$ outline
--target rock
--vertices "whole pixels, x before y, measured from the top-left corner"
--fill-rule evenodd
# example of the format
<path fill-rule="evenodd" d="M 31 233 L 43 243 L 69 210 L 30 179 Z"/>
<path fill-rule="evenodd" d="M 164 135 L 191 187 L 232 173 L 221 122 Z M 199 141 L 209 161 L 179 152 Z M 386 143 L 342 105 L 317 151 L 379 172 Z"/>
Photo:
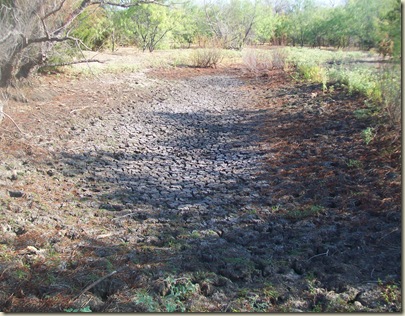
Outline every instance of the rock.
<path fill-rule="evenodd" d="M 24 192 L 20 191 L 9 191 L 8 190 L 10 197 L 15 198 L 20 198 L 24 196 L 25 194 Z"/>

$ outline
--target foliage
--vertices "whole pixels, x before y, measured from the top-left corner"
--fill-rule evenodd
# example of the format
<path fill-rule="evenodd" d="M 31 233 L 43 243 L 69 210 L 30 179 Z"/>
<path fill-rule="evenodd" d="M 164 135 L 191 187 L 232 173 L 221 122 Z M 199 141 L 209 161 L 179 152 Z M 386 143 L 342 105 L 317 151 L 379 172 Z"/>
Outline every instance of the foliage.
<path fill-rule="evenodd" d="M 204 31 L 199 24 L 199 14 L 200 12 L 196 6 L 191 3 L 187 2 L 182 6 L 178 7 L 173 11 L 172 15 L 174 23 L 173 28 L 171 32 L 172 36 L 172 42 L 171 46 L 175 48 L 180 47 L 185 47 L 190 48 L 191 44 L 195 43 L 199 34 L 204 33 Z"/>
<path fill-rule="evenodd" d="M 167 312 L 177 312 L 175 311 L 185 312 L 186 310 L 184 303 L 182 301 L 188 298 L 192 295 L 197 292 L 197 285 L 193 284 L 188 278 L 182 280 L 180 279 L 175 279 L 169 276 L 165 280 L 168 285 L 169 289 L 169 294 L 165 296 L 164 302 L 165 304 L 165 308 Z"/>
<path fill-rule="evenodd" d="M 156 49 L 158 44 L 161 43 L 164 38 L 174 27 L 174 20 L 171 15 L 171 11 L 166 7 L 157 5 L 158 6 L 152 6 L 144 4 L 128 9 L 127 14 L 133 23 L 133 34 L 139 47 L 141 47 L 143 51 L 148 50 L 151 52 Z"/>
<path fill-rule="evenodd" d="M 322 206 L 318 205 L 313 205 L 311 206 L 301 210 L 292 210 L 288 212 L 287 216 L 288 218 L 297 219 L 301 219 L 305 218 L 319 215 L 324 209 Z"/>
<path fill-rule="evenodd" d="M 255 22 L 253 26 L 253 30 L 254 42 L 257 42 L 261 44 L 271 43 L 275 36 L 278 20 L 278 16 L 274 12 L 271 6 L 267 6 L 261 3 L 257 7 L 257 16 Z"/>
<path fill-rule="evenodd" d="M 401 290 L 399 286 L 393 282 L 388 282 L 384 284 L 381 280 L 378 280 L 378 286 L 380 287 L 381 291 L 381 295 L 384 300 L 387 304 L 396 304 L 401 302 Z"/>
<path fill-rule="evenodd" d="M 111 26 L 107 11 L 103 8 L 100 7 L 96 9 L 90 7 L 82 13 L 78 18 L 76 22 L 77 25 L 73 31 L 72 35 L 78 38 L 89 48 L 93 50 L 97 50 L 101 48 L 106 45 L 108 40 L 111 35 Z"/>
<path fill-rule="evenodd" d="M 361 59 L 368 58 L 370 55 L 360 52 L 352 52 L 317 50 L 305 48 L 291 48 L 284 50 L 288 55 L 287 62 L 294 65 L 296 71 L 303 79 L 324 84 L 324 92 L 327 85 L 338 83 L 345 87 L 350 94 L 355 94 L 357 93 L 366 97 L 368 101 L 368 109 L 360 111 L 356 110 L 355 115 L 360 118 L 367 114 L 374 114 L 383 109 L 391 125 L 398 128 L 401 117 L 401 68 L 399 64 L 395 62 L 383 64 L 382 66 L 374 67 L 356 63 L 356 59 Z"/>
<path fill-rule="evenodd" d="M 374 139 L 375 135 L 374 128 L 370 127 L 368 127 L 362 131 L 362 137 L 364 141 L 366 144 L 367 145 Z"/>
<path fill-rule="evenodd" d="M 402 41 L 401 24 L 401 0 L 395 0 L 392 5 L 390 10 L 384 15 L 382 17 L 380 21 L 381 38 L 382 38 L 379 44 L 380 49 L 382 44 L 388 44 L 389 50 L 384 52 L 388 54 L 388 55 L 392 55 L 398 58 L 401 56 L 401 45 Z"/>
<path fill-rule="evenodd" d="M 353 159 L 349 159 L 349 161 L 345 164 L 350 168 L 352 168 L 359 169 L 363 167 L 363 165 L 361 161 Z"/>
<path fill-rule="evenodd" d="M 136 296 L 134 300 L 136 304 L 140 304 L 144 306 L 145 307 L 147 312 L 159 312 L 159 305 L 149 293 L 145 291 L 139 291 Z"/>
<path fill-rule="evenodd" d="M 163 297 L 155 298 L 150 294 L 144 291 L 139 291 L 134 299 L 137 304 L 141 304 L 146 308 L 147 312 L 186 312 L 186 307 L 183 302 L 197 292 L 198 287 L 195 283 L 194 285 L 189 278 L 180 278 L 176 279 L 171 276 L 169 276 L 164 280 L 169 290 L 168 294 L 164 295 Z"/>
<path fill-rule="evenodd" d="M 86 306 L 86 307 L 78 309 L 70 308 L 63 310 L 66 312 L 77 312 L 81 313 L 88 312 L 92 312 L 92 311 L 89 306 Z"/>

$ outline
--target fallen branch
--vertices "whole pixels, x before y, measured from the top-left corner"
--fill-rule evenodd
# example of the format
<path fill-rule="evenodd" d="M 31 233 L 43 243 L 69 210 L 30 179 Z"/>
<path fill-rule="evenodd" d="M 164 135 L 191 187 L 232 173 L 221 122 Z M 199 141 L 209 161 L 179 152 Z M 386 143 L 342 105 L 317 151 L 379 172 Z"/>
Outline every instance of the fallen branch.
<path fill-rule="evenodd" d="M 71 111 L 70 110 L 70 114 L 72 114 L 79 111 L 86 110 L 84 109 L 88 108 L 92 106 L 86 106 L 84 107 L 79 109 L 75 109 Z"/>
<path fill-rule="evenodd" d="M 114 270 L 114 271 L 102 277 L 88 286 L 83 290 L 81 291 L 79 295 L 75 297 L 75 301 L 77 299 L 86 292 L 101 282 L 109 277 L 110 277 L 115 274 L 124 269 L 124 267 L 121 268 L 117 270 Z"/>
<path fill-rule="evenodd" d="M 104 63 L 104 61 L 97 60 L 91 59 L 85 59 L 87 60 L 82 60 L 78 61 L 68 62 L 52 64 L 48 64 L 41 66 L 41 68 L 48 67 L 58 67 L 71 65 L 75 64 L 86 63 L 95 62 L 100 63 Z"/>
<path fill-rule="evenodd" d="M 122 218 L 137 214 L 140 212 L 133 212 L 131 213 L 119 216 L 116 217 L 111 220 L 123 219 Z"/>
<path fill-rule="evenodd" d="M 379 242 L 386 237 L 395 232 L 398 231 L 398 228 L 394 228 L 394 229 L 380 238 L 378 239 L 378 243 Z"/>
<path fill-rule="evenodd" d="M 317 257 L 325 255 L 328 256 L 329 252 L 329 248 L 325 253 L 323 253 L 315 255 L 305 261 L 309 261 L 314 258 Z"/>
<path fill-rule="evenodd" d="M 12 121 L 13 125 L 14 124 L 21 134 L 26 135 L 28 134 L 24 133 L 18 125 L 11 116 L 7 114 L 3 111 L 0 110 L 0 113 L 5 116 Z"/>

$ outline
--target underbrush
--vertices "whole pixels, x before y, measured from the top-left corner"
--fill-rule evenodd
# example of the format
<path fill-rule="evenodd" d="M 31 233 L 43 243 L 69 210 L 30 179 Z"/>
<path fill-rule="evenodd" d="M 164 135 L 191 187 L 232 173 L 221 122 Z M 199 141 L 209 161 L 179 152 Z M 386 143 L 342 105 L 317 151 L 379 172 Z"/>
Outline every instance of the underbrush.
<path fill-rule="evenodd" d="M 377 114 L 385 117 L 385 121 L 393 130 L 400 130 L 401 110 L 401 65 L 395 60 L 390 61 L 380 60 L 378 55 L 371 53 L 357 51 L 353 52 L 336 51 L 332 51 L 304 48 L 287 48 L 288 57 L 285 62 L 294 68 L 293 77 L 298 80 L 303 80 L 318 83 L 322 83 L 324 93 L 334 89 L 334 84 L 338 84 L 347 89 L 348 94 L 359 94 L 365 97 L 368 104 L 372 104 L 374 108 L 378 108 Z"/>
<path fill-rule="evenodd" d="M 358 96 L 365 100 L 362 107 L 353 111 L 353 115 L 358 119 L 368 123 L 360 135 L 366 144 L 375 143 L 386 151 L 400 157 L 401 146 L 400 142 L 401 130 L 401 66 L 398 60 L 389 60 L 383 59 L 377 54 L 373 52 L 332 50 L 326 50 L 307 48 L 286 47 L 273 49 L 243 49 L 241 58 L 245 70 L 254 75 L 267 74 L 274 69 L 281 69 L 285 71 L 295 80 L 299 82 L 310 82 L 322 85 L 323 95 L 332 97 L 335 89 L 343 89 L 347 95 Z"/>
<path fill-rule="evenodd" d="M 285 70 L 288 68 L 288 64 L 286 62 L 287 55 L 285 50 L 281 48 L 270 50 L 248 49 L 242 50 L 242 61 L 244 66 L 248 71 L 257 75 L 260 73 L 268 71 L 275 69 L 281 69 Z"/>
<path fill-rule="evenodd" d="M 221 50 L 216 48 L 202 48 L 204 49 L 200 49 L 194 50 L 191 56 L 191 62 L 192 66 L 200 68 L 207 68 L 211 67 L 216 68 L 218 63 L 222 60 L 223 56 Z"/>

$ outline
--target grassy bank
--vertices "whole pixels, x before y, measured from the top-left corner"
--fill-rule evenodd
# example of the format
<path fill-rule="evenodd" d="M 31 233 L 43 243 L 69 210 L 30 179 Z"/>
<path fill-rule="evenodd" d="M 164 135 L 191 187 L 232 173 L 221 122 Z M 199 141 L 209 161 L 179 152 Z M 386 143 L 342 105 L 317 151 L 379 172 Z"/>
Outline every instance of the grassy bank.
<path fill-rule="evenodd" d="M 304 48 L 287 48 L 287 64 L 294 67 L 296 71 L 297 78 L 319 83 L 322 83 L 324 92 L 334 88 L 336 84 L 346 87 L 349 94 L 359 94 L 364 96 L 369 109 L 370 114 L 383 114 L 392 127 L 400 129 L 401 109 L 401 67 L 398 62 L 382 60 L 377 54 L 366 52 L 355 51 L 351 52 L 337 51 L 332 51 Z"/>

